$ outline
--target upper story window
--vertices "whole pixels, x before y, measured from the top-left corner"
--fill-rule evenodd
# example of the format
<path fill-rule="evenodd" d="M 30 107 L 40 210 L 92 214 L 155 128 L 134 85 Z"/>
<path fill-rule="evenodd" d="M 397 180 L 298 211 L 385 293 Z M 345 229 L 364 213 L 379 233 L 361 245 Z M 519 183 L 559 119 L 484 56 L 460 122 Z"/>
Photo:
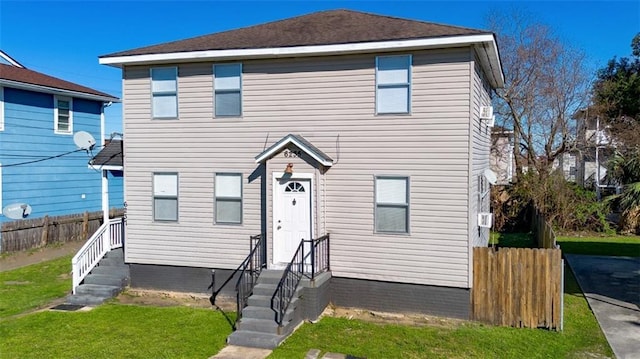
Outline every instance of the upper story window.
<path fill-rule="evenodd" d="M 214 78 L 214 85 L 215 97 L 214 101 L 215 109 L 215 117 L 221 116 L 238 117 L 242 115 L 242 86 L 241 79 L 242 67 L 239 62 L 234 64 L 218 64 L 213 66 Z"/>
<path fill-rule="evenodd" d="M 177 67 L 164 67 L 162 68 L 152 68 L 151 73 L 152 111 L 153 119 L 178 119 L 177 86 Z"/>
<path fill-rule="evenodd" d="M 4 129 L 4 88 L 0 86 L 0 131 L 3 131 Z"/>
<path fill-rule="evenodd" d="M 54 132 L 58 134 L 71 134 L 73 131 L 73 122 L 72 99 L 67 97 L 54 96 Z"/>
<path fill-rule="evenodd" d="M 411 82 L 411 73 L 410 69 L 412 60 L 411 55 L 403 55 L 399 56 L 381 56 L 376 58 L 376 114 L 401 114 L 410 112 Z"/>
<path fill-rule="evenodd" d="M 375 232 L 408 233 L 409 229 L 409 177 L 375 177 Z"/>

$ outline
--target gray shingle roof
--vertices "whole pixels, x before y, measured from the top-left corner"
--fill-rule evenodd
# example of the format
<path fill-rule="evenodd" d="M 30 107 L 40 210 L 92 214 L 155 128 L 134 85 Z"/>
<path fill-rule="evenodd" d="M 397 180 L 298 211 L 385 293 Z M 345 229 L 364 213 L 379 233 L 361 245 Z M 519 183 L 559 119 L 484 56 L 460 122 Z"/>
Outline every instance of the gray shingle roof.
<path fill-rule="evenodd" d="M 455 36 L 484 34 L 491 34 L 487 31 L 372 14 L 348 10 L 330 10 L 228 31 L 114 53 L 100 57 L 112 57 L 212 50 L 249 49 L 356 43 Z"/>
<path fill-rule="evenodd" d="M 7 80 L 22 83 L 47 87 L 47 88 L 64 90 L 77 92 L 101 97 L 110 98 L 114 101 L 118 101 L 117 97 L 81 85 L 40 73 L 32 70 L 4 64 L 0 64 L 0 80 Z"/>
<path fill-rule="evenodd" d="M 123 166 L 123 140 L 112 140 L 107 143 L 99 153 L 91 160 L 91 164 L 98 167 L 101 166 Z"/>

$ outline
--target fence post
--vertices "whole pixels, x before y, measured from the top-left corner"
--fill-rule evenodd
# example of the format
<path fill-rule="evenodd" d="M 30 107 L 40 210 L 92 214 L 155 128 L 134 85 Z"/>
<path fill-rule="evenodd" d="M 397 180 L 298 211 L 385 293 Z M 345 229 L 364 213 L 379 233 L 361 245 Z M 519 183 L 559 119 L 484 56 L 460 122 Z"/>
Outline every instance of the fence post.
<path fill-rule="evenodd" d="M 124 253 L 125 243 L 125 219 L 123 216 L 121 219 L 120 231 L 121 230 L 120 237 L 122 245 L 123 251 Z"/>
<path fill-rule="evenodd" d="M 41 236 L 41 240 L 40 247 L 44 247 L 47 244 L 48 240 L 48 233 L 49 221 L 49 217 L 50 216 L 46 215 L 45 216 L 43 219 L 43 224 Z"/>

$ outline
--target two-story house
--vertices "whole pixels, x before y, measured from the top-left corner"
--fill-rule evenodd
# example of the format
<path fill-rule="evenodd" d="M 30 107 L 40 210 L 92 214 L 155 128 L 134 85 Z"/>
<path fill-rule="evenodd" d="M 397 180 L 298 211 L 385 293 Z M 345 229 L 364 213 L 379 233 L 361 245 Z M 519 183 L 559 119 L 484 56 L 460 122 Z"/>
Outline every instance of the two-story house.
<path fill-rule="evenodd" d="M 487 246 L 488 228 L 478 226 L 478 213 L 488 211 L 488 183 L 483 174 L 489 167 L 490 129 L 480 115 L 481 107 L 491 105 L 491 89 L 503 86 L 503 75 L 495 36 L 491 32 L 344 10 L 320 12 L 254 26 L 100 56 L 99 63 L 122 68 L 123 94 L 125 188 L 128 219 L 124 256 L 131 269 L 131 286 L 201 292 L 209 285 L 212 268 L 224 280 L 249 254 L 249 237 L 261 233 L 265 241 L 266 269 L 285 269 L 302 241 L 330 235 L 328 258 L 331 277 L 326 294 L 334 304 L 390 311 L 414 311 L 469 318 L 474 246 Z"/>
<path fill-rule="evenodd" d="M 46 215 L 55 216 L 102 210 L 104 205 L 101 172 L 87 165 L 92 157 L 102 149 L 105 116 L 103 107 L 120 99 L 111 95 L 80 85 L 40 73 L 26 68 L 0 50 L 0 209 L 16 203 L 27 204 L 32 212 L 25 214 L 25 218 L 38 218 Z M 88 133 L 97 143 L 91 150 L 79 150 L 74 141 L 74 135 L 80 131 Z M 121 173 L 114 177 L 112 185 L 115 189 L 122 177 Z M 122 194 L 118 204 L 116 195 L 111 205 L 115 207 L 122 207 Z M 0 214 L 0 223 L 16 220 Z"/>

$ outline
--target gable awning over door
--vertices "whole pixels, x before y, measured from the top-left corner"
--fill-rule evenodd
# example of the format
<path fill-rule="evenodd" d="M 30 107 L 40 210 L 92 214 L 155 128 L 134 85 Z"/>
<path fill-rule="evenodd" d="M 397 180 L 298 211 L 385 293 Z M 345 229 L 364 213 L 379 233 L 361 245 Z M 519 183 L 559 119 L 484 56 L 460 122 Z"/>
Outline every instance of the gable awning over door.
<path fill-rule="evenodd" d="M 255 157 L 256 163 L 264 162 L 277 154 L 284 149 L 290 144 L 294 145 L 304 152 L 323 166 L 330 167 L 333 165 L 333 160 L 327 155 L 300 135 L 289 134 L 277 142 Z"/>

